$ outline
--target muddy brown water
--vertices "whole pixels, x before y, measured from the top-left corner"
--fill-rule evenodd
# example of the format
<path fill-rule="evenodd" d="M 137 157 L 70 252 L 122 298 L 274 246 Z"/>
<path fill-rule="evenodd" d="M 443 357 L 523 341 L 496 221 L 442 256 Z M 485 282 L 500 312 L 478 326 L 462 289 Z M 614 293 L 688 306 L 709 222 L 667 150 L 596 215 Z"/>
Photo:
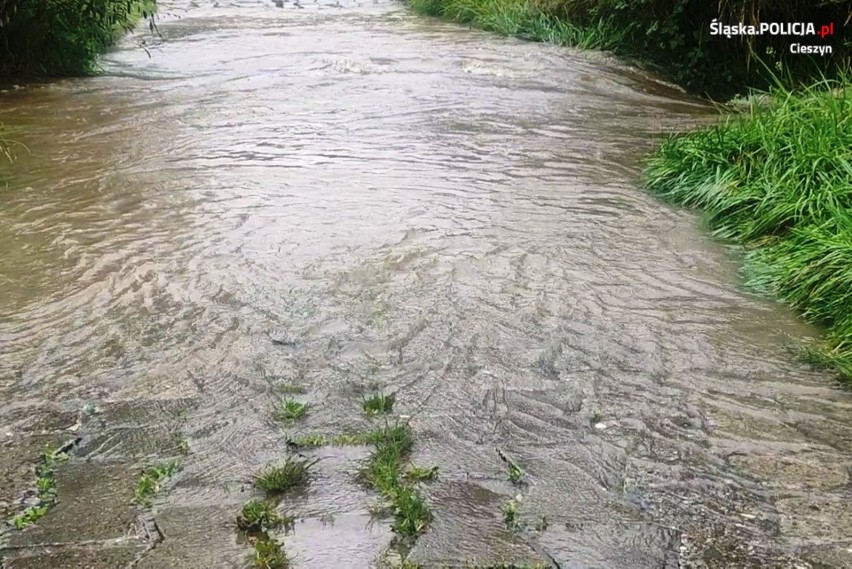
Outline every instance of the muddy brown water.
<path fill-rule="evenodd" d="M 636 188 L 640 162 L 662 134 L 715 118 L 713 109 L 612 58 L 498 37 L 413 16 L 395 2 L 337 4 L 202 3 L 162 5 L 159 39 L 139 32 L 104 59 L 105 76 L 10 88 L 0 94 L 0 119 L 24 145 L 0 195 L 0 509 L 6 520 L 34 501 L 35 464 L 43 447 L 80 439 L 56 475 L 58 501 L 45 517 L 24 531 L 1 530 L 5 567 L 246 567 L 251 548 L 235 529 L 235 515 L 253 492 L 251 475 L 287 453 L 286 436 L 362 431 L 371 424 L 359 411 L 364 395 L 379 389 L 397 395 L 396 413 L 411 417 L 416 464 L 440 467 L 440 478 L 422 488 L 435 515 L 427 532 L 405 554 L 424 567 L 534 565 L 611 569 L 695 567 L 852 567 L 851 397 L 825 376 L 802 367 L 787 348 L 817 334 L 784 308 L 741 290 L 735 254 L 708 240 L 693 214 L 665 206 Z M 304 452 L 321 459 L 307 488 L 285 498 L 280 507 L 298 518 L 292 532 L 275 534 L 297 567 L 368 568 L 394 563 L 390 521 L 373 515 L 376 496 L 358 483 L 356 473 L 369 449 L 328 447 Z M 146 512 L 131 504 L 140 468 L 177 457 L 184 466 Z M 311 408 L 302 422 L 277 425 L 269 413 L 284 383 L 300 385 Z M 520 493 L 521 532 L 504 527 L 502 505 Z M 524 486 L 512 486 L 497 448 L 524 467 Z"/>

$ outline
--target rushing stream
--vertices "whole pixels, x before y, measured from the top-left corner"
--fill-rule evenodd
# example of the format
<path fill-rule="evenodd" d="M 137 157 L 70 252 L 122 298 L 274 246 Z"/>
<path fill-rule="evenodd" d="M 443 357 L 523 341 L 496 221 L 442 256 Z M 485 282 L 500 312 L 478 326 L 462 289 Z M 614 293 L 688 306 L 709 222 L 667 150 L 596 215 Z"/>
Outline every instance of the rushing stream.
<path fill-rule="evenodd" d="M 788 348 L 817 333 L 784 308 L 741 290 L 735 254 L 708 239 L 692 214 L 663 205 L 637 188 L 640 161 L 664 133 L 715 118 L 713 109 L 608 56 L 507 39 L 413 16 L 395 2 L 307 2 L 303 5 L 225 1 L 161 4 L 160 37 L 140 31 L 104 59 L 104 76 L 9 88 L 0 94 L 0 120 L 23 145 L 0 194 L 0 514 L 5 521 L 33 501 L 34 465 L 45 445 L 79 439 L 69 462 L 55 472 L 60 498 L 46 516 L 24 531 L 0 530 L 7 568 L 147 567 L 246 567 L 251 548 L 234 528 L 235 514 L 251 495 L 251 475 L 287 452 L 286 435 L 364 430 L 361 399 L 376 388 L 397 395 L 395 412 L 411 417 L 415 464 L 439 466 L 439 480 L 422 486 L 435 518 L 410 551 L 409 560 L 425 567 L 523 565 L 605 569 L 700 567 L 852 567 L 851 396 L 798 362 Z M 368 449 L 355 446 L 304 451 L 321 459 L 307 489 L 281 503 L 297 519 L 292 532 L 277 534 L 296 567 L 361 569 L 389 558 L 389 520 L 373 515 L 376 494 L 363 488 L 355 474 Z M 147 514 L 130 504 L 141 467 L 183 453 L 183 469 Z M 292 427 L 275 423 L 269 414 L 283 383 L 304 385 L 311 409 Z M 519 492 L 522 531 L 507 530 L 501 508 Z M 512 486 L 497 448 L 524 467 L 525 486 Z"/>

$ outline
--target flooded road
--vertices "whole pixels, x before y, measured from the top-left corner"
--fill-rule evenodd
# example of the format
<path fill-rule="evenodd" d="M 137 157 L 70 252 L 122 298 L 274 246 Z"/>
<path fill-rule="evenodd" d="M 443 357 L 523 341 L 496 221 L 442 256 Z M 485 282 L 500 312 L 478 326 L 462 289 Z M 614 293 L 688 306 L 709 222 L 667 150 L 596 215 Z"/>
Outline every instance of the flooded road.
<path fill-rule="evenodd" d="M 395 413 L 411 417 L 415 464 L 439 467 L 439 479 L 422 487 L 435 517 L 426 532 L 400 552 L 422 567 L 545 567 L 615 569 L 698 567 L 852 567 L 851 396 L 797 362 L 788 348 L 817 333 L 784 308 L 741 291 L 735 255 L 707 239 L 691 213 L 671 209 L 636 188 L 640 162 L 661 134 L 714 118 L 714 110 L 606 56 L 510 40 L 412 16 L 393 1 L 334 3 L 162 3 L 159 39 L 141 32 L 105 58 L 103 77 L 53 82 L 0 92 L 0 119 L 31 152 L 20 152 L 0 201 L 0 511 L 5 521 L 33 502 L 36 463 L 45 445 L 75 442 L 69 462 L 56 469 L 57 505 L 26 530 L 0 529 L 5 567 L 247 567 L 252 550 L 234 524 L 257 470 L 288 453 L 287 437 L 362 431 L 374 423 L 360 413 L 364 395 L 379 390 L 396 395 Z M 296 567 L 380 567 L 398 555 L 388 519 L 374 516 L 377 497 L 356 479 L 365 446 L 305 449 L 320 461 L 307 489 L 282 501 L 281 510 L 297 516 L 293 532 L 276 534 Z M 178 456 L 183 467 L 148 511 L 131 503 L 141 467 Z M 299 387 L 310 412 L 293 426 L 275 423 L 270 412 L 285 385 Z M 524 468 L 524 485 L 512 485 L 497 449 Z M 506 529 L 503 508 L 513 498 L 522 529 Z"/>

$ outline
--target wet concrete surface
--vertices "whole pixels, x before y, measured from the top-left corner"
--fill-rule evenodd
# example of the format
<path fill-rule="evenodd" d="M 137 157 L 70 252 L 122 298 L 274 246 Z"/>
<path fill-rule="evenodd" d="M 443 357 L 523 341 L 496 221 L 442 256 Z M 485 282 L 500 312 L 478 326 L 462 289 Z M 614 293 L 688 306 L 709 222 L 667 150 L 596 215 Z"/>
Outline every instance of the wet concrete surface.
<path fill-rule="evenodd" d="M 403 554 L 425 568 L 516 565 L 582 568 L 836 568 L 852 566 L 850 394 L 798 362 L 787 348 L 819 334 L 784 308 L 740 289 L 737 253 L 708 240 L 693 214 L 669 208 L 637 189 L 641 161 L 663 134 L 715 119 L 714 109 L 609 56 L 511 40 L 411 16 L 402 6 L 384 1 L 274 5 L 260 2 L 163 2 L 159 24 L 162 40 L 140 31 L 104 59 L 105 76 L 25 86 L 0 92 L 0 121 L 31 151 L 17 156 L 0 206 L 0 513 L 7 521 L 34 500 L 37 464 L 46 446 L 81 439 L 56 471 L 57 503 L 31 528 L 0 530 L 4 568 L 249 567 L 252 547 L 236 527 L 236 513 L 253 497 L 252 475 L 288 454 L 287 437 L 364 431 L 377 423 L 360 413 L 365 393 L 392 392 L 415 435 L 414 464 L 439 467 L 439 479 L 421 487 L 435 517 L 426 533 L 402 548 L 357 473 L 369 450 L 362 446 L 302 450 L 318 462 L 306 488 L 283 498 L 277 509 L 295 517 L 293 529 L 272 533 L 298 567 L 389 567 Z M 182 465 L 146 509 L 132 502 L 142 468 L 174 459 Z M 286 384 L 305 388 L 296 398 L 312 405 L 305 418 L 289 426 L 274 422 L 271 411 Z M 498 449 L 524 468 L 523 485 L 511 484 Z M 502 508 L 517 499 L 520 530 L 506 529 Z"/>

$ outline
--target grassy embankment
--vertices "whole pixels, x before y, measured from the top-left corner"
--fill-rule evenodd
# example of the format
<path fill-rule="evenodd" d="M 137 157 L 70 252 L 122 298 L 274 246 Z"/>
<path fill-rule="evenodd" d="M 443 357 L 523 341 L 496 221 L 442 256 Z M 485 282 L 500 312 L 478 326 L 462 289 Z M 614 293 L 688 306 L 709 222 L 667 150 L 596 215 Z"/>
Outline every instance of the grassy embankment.
<path fill-rule="evenodd" d="M 8 78 L 86 75 L 97 71 L 97 57 L 126 32 L 130 30 L 143 18 L 149 17 L 156 6 L 155 0 L 0 0 L 0 77 Z"/>
<path fill-rule="evenodd" d="M 828 326 L 825 343 L 808 351 L 813 363 L 833 368 L 848 380 L 852 378 L 852 92 L 847 85 L 832 89 L 827 84 L 794 92 L 775 92 L 768 107 L 753 106 L 745 113 L 732 116 L 715 127 L 672 138 L 664 142 L 657 155 L 648 161 L 645 174 L 646 184 L 653 192 L 672 202 L 703 210 L 716 236 L 745 245 L 745 282 L 758 289 L 774 294 L 801 311 L 808 320 Z"/>
<path fill-rule="evenodd" d="M 694 92 L 723 97 L 734 95 L 746 87 L 767 87 L 775 83 L 775 77 L 782 76 L 792 85 L 803 80 L 808 84 L 816 77 L 833 77 L 838 69 L 848 66 L 852 49 L 852 40 L 847 39 L 844 28 L 850 17 L 848 0 L 821 0 L 805 3 L 783 1 L 747 0 L 708 1 L 704 0 L 406 0 L 416 12 L 448 19 L 505 35 L 575 47 L 607 50 L 635 59 L 655 69 Z M 825 38 L 765 35 L 732 37 L 711 34 L 711 23 L 715 18 L 725 24 L 771 22 L 813 22 L 819 24 L 835 23 L 835 34 Z M 790 43 L 795 41 L 805 44 L 828 44 L 834 49 L 834 57 L 810 56 L 790 53 Z"/>
<path fill-rule="evenodd" d="M 807 320 L 827 326 L 825 342 L 808 350 L 810 362 L 836 370 L 844 378 L 852 381 L 852 84 L 849 73 L 852 38 L 848 33 L 849 3 L 832 0 L 803 5 L 778 1 L 769 8 L 757 0 L 740 0 L 723 3 L 684 0 L 409 0 L 413 10 L 508 35 L 578 47 L 604 49 L 639 58 L 692 90 L 707 94 L 728 95 L 753 87 L 785 85 L 771 91 L 770 105 L 752 104 L 745 112 L 725 118 L 718 126 L 669 138 L 646 164 L 645 186 L 667 201 L 704 210 L 716 236 L 745 246 L 745 281 L 754 288 L 775 295 L 802 312 Z M 797 37 L 760 37 L 752 41 L 709 36 L 709 23 L 717 17 L 726 22 L 835 22 L 835 36 L 826 40 L 835 49 L 832 57 L 792 56 L 787 48 Z M 820 43 L 819 38 L 804 38 L 802 43 Z M 801 86 L 819 79 L 817 87 Z"/>

